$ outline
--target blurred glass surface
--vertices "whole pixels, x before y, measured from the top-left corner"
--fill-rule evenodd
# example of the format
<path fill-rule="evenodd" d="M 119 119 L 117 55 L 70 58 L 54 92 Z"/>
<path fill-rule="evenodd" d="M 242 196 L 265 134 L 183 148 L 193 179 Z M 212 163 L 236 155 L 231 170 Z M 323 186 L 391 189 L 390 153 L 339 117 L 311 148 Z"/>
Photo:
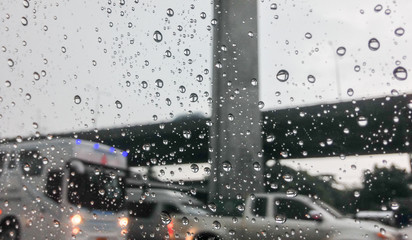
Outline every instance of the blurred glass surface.
<path fill-rule="evenodd" d="M 273 239 L 406 239 L 412 235 L 411 219 L 412 215 L 411 135 L 412 125 L 411 43 L 412 1 L 291 1 L 245 0 L 243 7 L 232 0 L 201 1 L 197 0 L 170 1 L 148 0 L 68 1 L 6 1 L 0 3 L 0 239 Z M 244 72 L 253 69 L 252 78 Z"/>

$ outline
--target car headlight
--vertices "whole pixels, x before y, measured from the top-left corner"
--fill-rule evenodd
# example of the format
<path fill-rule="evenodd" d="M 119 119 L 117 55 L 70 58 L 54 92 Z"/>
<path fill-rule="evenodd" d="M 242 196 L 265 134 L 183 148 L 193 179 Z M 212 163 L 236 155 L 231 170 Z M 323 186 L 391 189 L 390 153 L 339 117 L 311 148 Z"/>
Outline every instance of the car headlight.
<path fill-rule="evenodd" d="M 128 218 L 126 217 L 122 217 L 120 218 L 119 218 L 118 222 L 120 226 L 120 227 L 125 228 L 128 224 Z"/>
<path fill-rule="evenodd" d="M 75 215 L 71 217 L 71 222 L 74 226 L 79 225 L 82 221 L 82 217 L 78 214 Z"/>

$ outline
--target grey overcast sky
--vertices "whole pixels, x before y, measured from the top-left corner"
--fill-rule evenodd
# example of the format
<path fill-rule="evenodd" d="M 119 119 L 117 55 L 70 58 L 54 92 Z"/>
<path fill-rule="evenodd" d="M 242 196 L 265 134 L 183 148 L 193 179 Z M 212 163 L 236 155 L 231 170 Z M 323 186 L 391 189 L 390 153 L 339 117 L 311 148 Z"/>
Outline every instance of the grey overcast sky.
<path fill-rule="evenodd" d="M 0 88 L 0 138 L 31 135 L 37 131 L 43 134 L 115 127 L 174 120 L 177 116 L 191 112 L 200 113 L 205 116 L 210 116 L 210 106 L 207 99 L 211 97 L 211 42 L 212 1 L 197 0 L 150 1 L 146 0 L 134 1 L 126 0 L 123 6 L 120 1 L 30 1 L 27 9 L 23 1 L 6 0 L 0 2 L 0 70 L 2 74 Z M 393 70 L 400 65 L 410 73 L 412 64 L 408 53 L 412 52 L 411 38 L 412 2 L 406 0 L 400 1 L 275 1 L 259 0 L 259 73 L 260 98 L 265 104 L 264 110 L 301 106 L 329 102 L 334 102 L 412 92 L 410 77 L 402 82 L 393 77 Z M 275 79 L 279 70 L 287 70 L 290 78 L 283 83 Z M 379 49 L 373 52 L 368 46 L 368 41 L 375 37 L 380 43 Z M 345 56 L 337 56 L 336 49 L 342 46 L 346 48 Z M 156 42 L 153 36 L 157 30 L 162 34 L 162 41 Z M 396 36 L 394 31 L 401 26 L 404 30 L 403 36 Z M 315 83 L 308 82 L 308 75 L 314 75 Z M 355 92 L 351 97 L 346 93 L 350 87 Z M 197 101 L 191 102 L 192 93 L 198 96 Z M 380 11 L 373 10 L 379 4 L 383 5 Z M 80 96 L 80 103 L 75 103 L 75 96 Z M 354 69 L 356 65 L 361 67 L 357 73 Z M 41 77 L 36 81 L 36 72 Z"/>

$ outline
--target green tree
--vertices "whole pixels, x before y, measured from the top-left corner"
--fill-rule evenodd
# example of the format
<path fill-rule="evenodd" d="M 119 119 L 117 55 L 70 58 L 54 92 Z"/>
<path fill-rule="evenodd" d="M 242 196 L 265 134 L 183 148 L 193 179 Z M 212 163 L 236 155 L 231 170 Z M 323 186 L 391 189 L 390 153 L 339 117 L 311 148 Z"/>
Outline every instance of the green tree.
<path fill-rule="evenodd" d="M 383 205 L 387 206 L 391 204 L 389 203 L 399 198 L 404 198 L 412 196 L 408 187 L 408 175 L 404 169 L 399 169 L 392 165 L 390 168 L 380 168 L 375 165 L 373 171 L 364 171 L 363 180 L 363 189 L 360 190 L 359 207 L 360 210 L 380 210 Z"/>

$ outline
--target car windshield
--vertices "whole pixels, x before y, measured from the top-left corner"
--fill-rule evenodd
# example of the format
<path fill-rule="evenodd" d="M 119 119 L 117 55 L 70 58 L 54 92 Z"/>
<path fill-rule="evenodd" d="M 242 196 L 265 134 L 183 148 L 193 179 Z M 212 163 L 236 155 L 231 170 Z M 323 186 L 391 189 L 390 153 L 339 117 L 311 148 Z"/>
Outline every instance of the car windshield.
<path fill-rule="evenodd" d="M 68 198 L 70 203 L 79 205 L 83 208 L 106 211 L 118 211 L 123 209 L 124 205 L 124 183 L 123 179 L 126 172 L 115 169 L 92 164 L 84 164 L 85 168 L 84 173 L 70 166 L 70 176 L 68 190 Z"/>

